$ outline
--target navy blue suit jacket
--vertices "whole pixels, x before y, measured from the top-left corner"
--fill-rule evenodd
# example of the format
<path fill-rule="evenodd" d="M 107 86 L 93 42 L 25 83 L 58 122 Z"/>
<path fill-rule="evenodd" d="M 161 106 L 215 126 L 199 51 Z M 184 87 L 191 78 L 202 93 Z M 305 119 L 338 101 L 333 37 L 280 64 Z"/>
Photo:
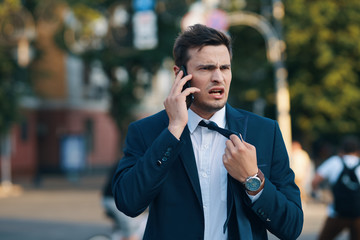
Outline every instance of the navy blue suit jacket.
<path fill-rule="evenodd" d="M 165 110 L 156 114 L 133 123 L 129 125 L 124 156 L 120 161 L 113 179 L 113 191 L 118 209 L 128 215 L 133 217 L 140 214 L 149 206 L 149 215 L 144 239 L 157 240 L 201 240 L 204 236 L 204 219 L 201 193 L 196 164 L 188 128 L 186 127 L 179 142 L 168 130 L 168 118 Z M 229 239 L 240 239 L 242 224 L 245 220 L 246 227 L 251 229 L 252 239 L 267 239 L 267 229 L 281 239 L 295 239 L 300 235 L 303 224 L 303 215 L 298 187 L 294 184 L 294 174 L 290 168 L 288 156 L 277 122 L 242 110 L 235 109 L 227 104 L 226 109 L 226 116 L 229 129 L 241 133 L 245 140 L 256 147 L 258 166 L 264 174 L 266 179 L 263 191 L 259 199 L 252 203 L 240 183 L 228 175 L 228 220 L 224 227 L 228 229 Z"/>

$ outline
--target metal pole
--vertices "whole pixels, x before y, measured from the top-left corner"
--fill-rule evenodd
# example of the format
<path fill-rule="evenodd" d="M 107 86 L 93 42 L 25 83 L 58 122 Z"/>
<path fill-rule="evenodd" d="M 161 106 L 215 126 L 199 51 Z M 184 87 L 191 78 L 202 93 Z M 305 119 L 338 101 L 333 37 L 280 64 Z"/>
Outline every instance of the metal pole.
<path fill-rule="evenodd" d="M 290 96 L 287 81 L 287 71 L 284 65 L 282 57 L 282 43 L 277 33 L 270 23 L 263 16 L 250 12 L 240 11 L 242 12 L 230 13 L 228 16 L 229 25 L 245 25 L 253 28 L 260 32 L 264 38 L 266 43 L 268 60 L 273 64 L 274 69 L 275 87 L 276 93 L 277 119 L 290 157 L 291 152 L 291 145 L 292 141 L 291 130 L 290 105 Z"/>
<path fill-rule="evenodd" d="M 11 153 L 11 146 L 10 135 L 8 134 L 4 134 L 6 135 L 1 136 L 1 186 L 5 188 L 9 188 L 12 186 L 11 175 L 11 161 L 10 157 Z"/>

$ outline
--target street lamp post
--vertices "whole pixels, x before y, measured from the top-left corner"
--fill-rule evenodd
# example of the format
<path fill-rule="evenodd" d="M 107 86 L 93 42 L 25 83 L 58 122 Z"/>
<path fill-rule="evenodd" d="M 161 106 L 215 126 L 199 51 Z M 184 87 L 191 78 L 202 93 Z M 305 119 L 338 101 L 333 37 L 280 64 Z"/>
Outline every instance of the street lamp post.
<path fill-rule="evenodd" d="M 230 26 L 237 25 L 245 25 L 253 28 L 260 32 L 265 39 L 267 51 L 267 59 L 273 64 L 274 70 L 275 85 L 276 95 L 277 117 L 289 155 L 291 154 L 291 144 L 292 140 L 291 131 L 290 104 L 290 96 L 287 81 L 287 71 L 284 65 L 282 57 L 282 43 L 276 31 L 266 19 L 260 15 L 254 13 L 243 11 L 228 14 L 228 19 Z"/>

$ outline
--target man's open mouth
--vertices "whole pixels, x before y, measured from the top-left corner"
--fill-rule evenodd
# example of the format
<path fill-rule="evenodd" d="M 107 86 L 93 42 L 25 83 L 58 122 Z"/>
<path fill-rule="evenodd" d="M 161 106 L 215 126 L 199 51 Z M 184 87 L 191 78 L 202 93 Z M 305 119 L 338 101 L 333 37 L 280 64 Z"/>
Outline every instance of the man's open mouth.
<path fill-rule="evenodd" d="M 223 91 L 222 89 L 213 89 L 209 91 L 209 94 L 214 95 L 220 95 L 224 92 Z"/>

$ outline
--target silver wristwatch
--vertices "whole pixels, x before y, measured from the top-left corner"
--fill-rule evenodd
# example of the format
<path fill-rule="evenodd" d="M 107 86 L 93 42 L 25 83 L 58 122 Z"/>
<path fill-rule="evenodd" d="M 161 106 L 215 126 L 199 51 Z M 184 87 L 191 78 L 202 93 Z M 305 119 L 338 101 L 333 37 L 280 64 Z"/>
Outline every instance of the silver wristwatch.
<path fill-rule="evenodd" d="M 258 191 L 261 187 L 262 183 L 264 179 L 264 176 L 260 169 L 259 169 L 258 173 L 257 173 L 253 176 L 248 177 L 243 184 L 246 190 L 249 191 L 254 192 Z"/>

